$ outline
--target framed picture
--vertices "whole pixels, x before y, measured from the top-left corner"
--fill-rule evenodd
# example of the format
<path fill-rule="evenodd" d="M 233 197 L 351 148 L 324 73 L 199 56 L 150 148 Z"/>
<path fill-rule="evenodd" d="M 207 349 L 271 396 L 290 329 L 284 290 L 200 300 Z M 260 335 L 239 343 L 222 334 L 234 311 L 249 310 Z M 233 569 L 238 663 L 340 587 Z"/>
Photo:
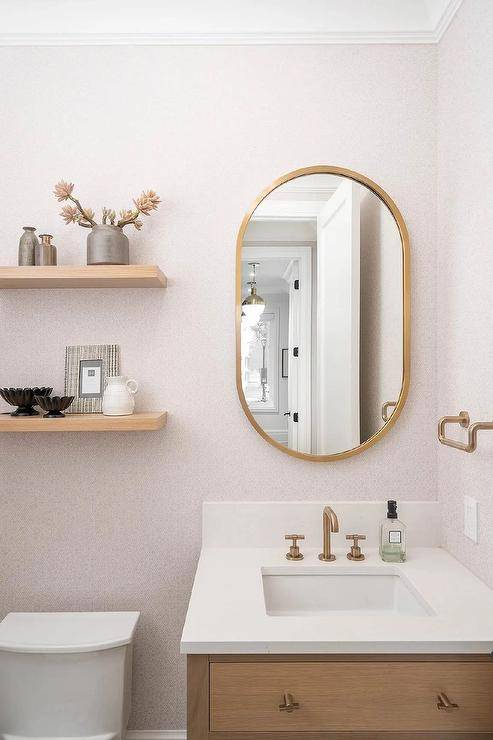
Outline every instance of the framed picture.
<path fill-rule="evenodd" d="M 116 345 L 84 345 L 80 346 L 67 346 L 65 356 L 65 395 L 71 395 L 76 396 L 67 413 L 101 413 L 102 399 L 105 388 L 107 376 L 120 375 L 120 347 Z"/>
<path fill-rule="evenodd" d="M 101 358 L 96 360 L 80 360 L 79 367 L 79 398 L 83 399 L 90 398 L 100 398 L 104 392 L 103 379 L 103 362 Z"/>
<path fill-rule="evenodd" d="M 282 351 L 281 375 L 282 378 L 288 378 L 288 348 L 283 348 Z"/>

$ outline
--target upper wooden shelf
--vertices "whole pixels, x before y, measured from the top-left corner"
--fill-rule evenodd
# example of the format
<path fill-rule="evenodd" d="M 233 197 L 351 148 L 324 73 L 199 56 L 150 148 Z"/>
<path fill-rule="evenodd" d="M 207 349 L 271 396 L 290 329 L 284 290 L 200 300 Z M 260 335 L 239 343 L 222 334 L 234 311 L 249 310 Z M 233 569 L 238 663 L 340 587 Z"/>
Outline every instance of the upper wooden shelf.
<path fill-rule="evenodd" d="M 0 414 L 0 432 L 40 432 L 44 433 L 55 432 L 94 432 L 127 431 L 133 432 L 140 431 L 157 431 L 166 425 L 167 417 L 167 412 L 152 412 L 150 413 L 137 413 L 126 416 L 105 416 L 101 414 L 68 414 L 63 418 L 44 418 L 40 415 L 31 417 L 13 417 L 9 414 Z"/>
<path fill-rule="evenodd" d="M 157 265 L 96 265 L 94 266 L 75 266 L 19 267 L 15 266 L 0 267 L 0 289 L 37 289 L 70 288 L 165 288 L 168 280 Z"/>

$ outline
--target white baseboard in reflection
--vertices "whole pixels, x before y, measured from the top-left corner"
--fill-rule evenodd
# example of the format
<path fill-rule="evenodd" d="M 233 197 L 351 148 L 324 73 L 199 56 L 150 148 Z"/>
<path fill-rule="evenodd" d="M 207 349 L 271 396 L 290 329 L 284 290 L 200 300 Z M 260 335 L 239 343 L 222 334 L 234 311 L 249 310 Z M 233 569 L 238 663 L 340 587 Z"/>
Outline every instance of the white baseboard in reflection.
<path fill-rule="evenodd" d="M 186 730 L 171 730 L 155 731 L 136 730 L 132 731 L 128 731 L 126 735 L 126 740 L 186 740 Z"/>

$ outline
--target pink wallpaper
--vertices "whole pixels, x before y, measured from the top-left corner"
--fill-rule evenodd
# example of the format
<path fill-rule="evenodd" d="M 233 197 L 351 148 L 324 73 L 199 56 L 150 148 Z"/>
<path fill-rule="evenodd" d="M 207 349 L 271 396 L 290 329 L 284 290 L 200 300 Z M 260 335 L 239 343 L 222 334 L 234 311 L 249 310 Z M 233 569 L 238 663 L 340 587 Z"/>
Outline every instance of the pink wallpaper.
<path fill-rule="evenodd" d="M 436 494 L 435 265 L 436 48 L 428 45 L 316 47 L 77 47 L 0 49 L 0 141 L 2 225 L 0 264 L 14 264 L 22 225 L 32 225 L 54 234 L 61 264 L 84 263 L 86 230 L 62 224 L 51 186 L 62 177 L 76 182 L 78 193 L 89 206 L 125 207 L 142 188 L 155 188 L 164 204 L 139 233 L 130 232 L 133 261 L 158 263 L 170 277 L 168 291 L 63 291 L 3 292 L 0 296 L 0 385 L 51 384 L 61 391 L 65 344 L 115 342 L 121 345 L 123 371 L 139 379 L 138 409 L 169 409 L 169 427 L 160 434 L 1 435 L 0 611 L 66 609 L 140 609 L 142 613 L 135 653 L 135 689 L 132 729 L 169 729 L 185 727 L 185 664 L 177 650 L 200 543 L 201 500 L 275 500 L 434 499 Z M 383 185 L 401 209 L 411 234 L 413 295 L 413 359 L 410 397 L 398 425 L 382 442 L 360 456 L 332 464 L 314 464 L 287 457 L 262 441 L 244 416 L 235 391 L 234 315 L 235 236 L 244 213 L 259 191 L 284 172 L 318 162 L 357 169 Z M 471 231 L 468 216 L 462 269 L 491 285 L 485 261 L 471 258 L 489 248 L 483 229 Z M 457 390 L 444 408 L 452 411 L 469 402 L 473 412 L 485 411 Z M 477 400 L 486 403 L 487 343 L 479 369 L 485 380 Z M 453 294 L 474 313 L 470 287 L 462 296 L 457 278 Z M 478 211 L 476 221 L 485 218 L 486 200 L 466 204 Z M 453 183 L 463 197 L 464 174 L 458 169 Z M 450 465 L 472 464 L 450 451 Z M 480 146 L 474 151 L 476 176 L 480 176 Z M 475 465 L 488 454 L 493 438 L 484 445 Z M 477 180 L 470 179 L 466 196 L 476 193 Z M 474 337 L 482 340 L 489 335 L 486 325 Z M 473 386 L 479 377 L 464 373 Z"/>
<path fill-rule="evenodd" d="M 493 223 L 492 185 L 493 175 L 492 139 L 493 117 L 492 81 L 493 63 L 491 32 L 493 25 L 493 5 L 490 0 L 466 0 L 439 46 L 438 213 L 438 296 L 439 318 L 438 353 L 438 385 L 439 415 L 454 414 L 462 409 L 469 410 L 472 420 L 492 420 L 493 414 L 492 373 L 493 355 L 492 289 L 493 277 L 492 243 Z M 493 587 L 491 524 L 493 520 L 492 478 L 493 474 L 493 433 L 481 432 L 476 453 L 468 454 L 441 446 L 438 452 L 438 481 L 444 519 L 444 542 L 447 548 Z M 477 498 L 480 506 L 480 543 L 475 544 L 463 536 L 463 494 Z"/>

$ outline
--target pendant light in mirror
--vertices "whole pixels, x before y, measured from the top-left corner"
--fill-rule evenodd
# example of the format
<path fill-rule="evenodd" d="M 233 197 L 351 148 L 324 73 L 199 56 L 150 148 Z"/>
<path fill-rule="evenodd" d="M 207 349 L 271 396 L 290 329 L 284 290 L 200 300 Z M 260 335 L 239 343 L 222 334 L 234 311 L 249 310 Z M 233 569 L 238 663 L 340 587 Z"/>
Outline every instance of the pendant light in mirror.
<path fill-rule="evenodd" d="M 250 287 L 250 292 L 249 294 L 242 303 L 242 318 L 245 317 L 245 321 L 251 326 L 256 325 L 265 309 L 265 300 L 257 294 L 256 279 L 256 269 L 260 263 L 252 262 L 253 263 L 248 263 L 251 268 L 251 280 L 247 283 Z"/>

